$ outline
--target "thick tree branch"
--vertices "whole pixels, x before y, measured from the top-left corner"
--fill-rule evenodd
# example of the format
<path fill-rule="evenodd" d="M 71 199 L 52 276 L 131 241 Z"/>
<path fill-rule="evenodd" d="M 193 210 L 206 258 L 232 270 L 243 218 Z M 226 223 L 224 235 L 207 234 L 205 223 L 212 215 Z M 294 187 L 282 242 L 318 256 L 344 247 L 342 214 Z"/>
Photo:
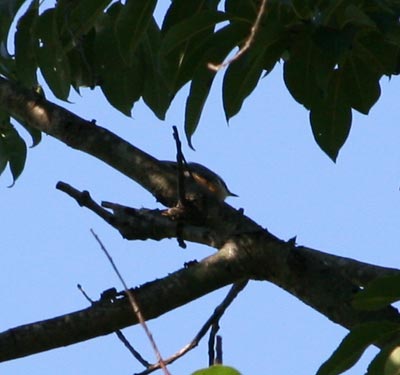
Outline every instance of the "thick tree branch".
<path fill-rule="evenodd" d="M 130 144 L 106 129 L 96 125 L 94 121 L 87 121 L 65 109 L 45 99 L 33 91 L 27 90 L 10 81 L 0 77 L 0 107 L 18 120 L 22 120 L 31 126 L 58 139 L 69 146 L 94 156 L 137 182 L 156 197 L 160 202 L 168 206 L 174 205 L 177 197 L 176 176 L 172 169 L 150 155 Z"/>
<path fill-rule="evenodd" d="M 144 285 L 134 291 L 145 319 L 151 319 L 224 286 L 245 279 L 267 280 L 274 283 L 298 298 L 333 321 L 347 328 L 372 320 L 387 320 L 399 322 L 400 317 L 396 309 L 390 307 L 374 312 L 355 311 L 351 303 L 353 296 L 367 283 L 376 277 L 396 273 L 400 271 L 375 266 L 297 246 L 292 241 L 286 242 L 279 240 L 243 214 L 242 210 L 237 210 L 224 203 L 205 198 L 199 200 L 201 204 L 197 208 L 202 217 L 200 222 L 185 222 L 179 234 L 185 240 L 206 244 L 220 249 L 218 253 L 167 277 Z M 76 116 L 70 112 L 0 77 L 0 106 L 4 108 L 14 117 L 55 137 L 70 146 L 95 156 L 136 181 L 153 194 L 167 206 L 172 206 L 178 201 L 176 172 L 148 154 L 129 144 L 109 131 Z M 0 334 L 0 361 L 8 360 L 105 335 L 133 324 L 137 323 L 127 299 L 122 297 L 111 301 L 104 298 L 89 308 L 49 320 L 15 328 Z M 176 236 L 176 223 L 159 211 L 149 210 L 136 210 L 113 203 L 103 203 L 103 207 L 95 203 L 88 195 L 65 185 L 58 185 L 82 205 L 89 208 L 119 230 L 126 238 L 159 239 Z M 191 190 L 196 193 L 196 186 L 185 185 L 185 191 Z"/>
<path fill-rule="evenodd" d="M 243 235 L 225 244 L 219 252 L 197 263 L 174 273 L 163 279 L 148 283 L 133 290 L 145 319 L 152 319 L 222 287 L 247 278 L 271 281 L 300 299 L 335 322 L 345 327 L 350 328 L 363 322 L 385 320 L 400 322 L 400 316 L 396 309 L 389 307 L 378 311 L 370 312 L 359 311 L 352 308 L 351 301 L 358 288 L 337 270 L 325 264 L 322 257 L 322 252 L 318 252 L 316 258 L 308 249 L 294 248 L 292 244 L 271 239 L 263 233 Z M 117 330 L 138 323 L 126 298 L 111 301 L 104 299 L 99 301 L 89 308 L 48 320 L 11 329 L 0 334 L 0 362 L 75 343 L 111 333 Z M 394 273 L 390 268 L 387 273 Z"/>

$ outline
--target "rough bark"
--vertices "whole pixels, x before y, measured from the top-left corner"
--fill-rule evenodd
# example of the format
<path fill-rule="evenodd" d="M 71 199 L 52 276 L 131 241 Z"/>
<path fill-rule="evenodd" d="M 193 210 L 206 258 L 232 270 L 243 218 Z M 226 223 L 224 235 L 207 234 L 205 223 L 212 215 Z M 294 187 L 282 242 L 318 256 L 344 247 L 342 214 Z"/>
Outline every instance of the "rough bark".
<path fill-rule="evenodd" d="M 237 210 L 226 204 L 204 197 L 195 208 L 203 218 L 200 222 L 191 220 L 190 215 L 177 221 L 161 211 L 145 209 L 138 210 L 105 201 L 102 206 L 91 200 L 90 195 L 60 183 L 59 188 L 71 195 L 79 204 L 88 208 L 119 230 L 126 239 L 161 239 L 179 236 L 181 240 L 200 243 L 219 249 L 215 254 L 163 278 L 143 285 L 133 290 L 145 319 L 152 319 L 224 286 L 246 279 L 263 280 L 274 283 L 335 322 L 349 329 L 363 322 L 384 320 L 400 322 L 400 316 L 397 310 L 391 307 L 372 312 L 367 312 L 354 309 L 351 303 L 354 294 L 376 277 L 398 273 L 398 270 L 371 265 L 296 245 L 294 241 L 285 242 L 277 238 L 246 216 L 241 210 Z M 92 155 L 136 181 L 168 207 L 173 207 L 177 201 L 177 179 L 174 171 L 164 167 L 161 162 L 93 122 L 87 121 L 31 92 L 22 88 L 0 77 L 0 106 L 17 119 L 22 119 L 30 125 L 58 139 L 67 145 Z M 131 307 L 123 293 L 117 293 L 113 298 L 103 297 L 89 308 L 51 319 L 14 328 L 0 334 L 0 361 L 16 358 L 94 338 L 137 323 Z M 186 186 L 190 190 L 197 186 Z"/>

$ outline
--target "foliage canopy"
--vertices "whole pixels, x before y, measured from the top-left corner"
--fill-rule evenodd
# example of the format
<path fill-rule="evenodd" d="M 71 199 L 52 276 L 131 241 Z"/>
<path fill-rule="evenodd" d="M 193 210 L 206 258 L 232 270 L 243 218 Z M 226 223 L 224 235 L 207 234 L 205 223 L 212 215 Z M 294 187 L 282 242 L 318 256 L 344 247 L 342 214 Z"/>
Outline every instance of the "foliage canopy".
<path fill-rule="evenodd" d="M 110 104 L 126 115 L 130 114 L 135 103 L 141 98 L 159 119 L 163 119 L 175 95 L 186 84 L 190 84 L 185 113 L 185 129 L 189 144 L 197 127 L 216 72 L 208 68 L 207 63 L 220 64 L 233 51 L 246 43 L 260 8 L 260 0 L 173 0 L 159 26 L 155 19 L 156 1 L 128 1 L 124 3 L 105 0 L 70 1 L 60 0 L 50 7 L 35 0 L 23 9 L 24 0 L 1 1 L 0 34 L 0 74 L 29 88 L 38 89 L 38 69 L 54 95 L 61 100 L 67 100 L 71 87 L 78 91 L 83 87 L 100 87 Z M 400 26 L 398 21 L 400 10 L 400 1 L 327 0 L 309 1 L 269 0 L 249 49 L 239 58 L 229 64 L 224 74 L 222 93 L 225 116 L 227 121 L 238 113 L 247 97 L 257 86 L 261 78 L 269 74 L 277 63 L 283 61 L 285 83 L 292 96 L 310 112 L 310 121 L 315 140 L 331 159 L 335 160 L 350 131 L 353 109 L 366 115 L 380 96 L 379 80 L 384 74 L 388 77 L 399 74 Z M 0 173 L 8 163 L 15 180 L 23 170 L 26 154 L 26 146 L 11 124 L 9 115 L 1 112 Z M 10 28 L 18 12 L 24 10 L 13 36 Z M 23 124 L 29 131 L 36 145 L 40 140 L 40 133 Z M 14 40 L 15 50 L 10 52 L 8 40 Z"/>
<path fill-rule="evenodd" d="M 67 101 L 72 88 L 78 92 L 84 87 L 100 88 L 110 104 L 129 117 L 136 101 L 143 100 L 158 118 L 163 120 L 176 94 L 186 85 L 190 86 L 185 109 L 185 132 L 190 145 L 218 69 L 209 68 L 211 63 L 225 67 L 222 90 L 223 108 L 227 122 L 240 111 L 246 98 L 255 90 L 260 81 L 272 71 L 277 63 L 282 62 L 284 81 L 292 97 L 309 111 L 311 126 L 316 142 L 333 161 L 349 135 L 354 110 L 366 115 L 380 96 L 380 78 L 400 74 L 400 0 L 268 0 L 173 0 L 159 24 L 156 20 L 157 0 L 128 0 L 123 3 L 109 0 L 88 0 L 82 1 L 60 0 L 50 6 L 37 0 L 0 0 L 0 75 L 22 86 L 43 94 L 38 78 L 39 71 L 53 94 L 60 100 Z M 399 324 L 391 322 L 371 322 L 354 328 L 333 355 L 319 370 L 319 374 L 339 374 L 353 365 L 368 346 L 386 341 L 399 332 Z M 26 157 L 26 144 L 12 123 L 11 115 L 0 109 L 0 174 L 9 165 L 14 181 L 22 173 Z M 399 277 L 379 280 L 355 299 L 354 306 L 368 311 L 384 307 L 399 300 Z M 371 364 L 368 374 L 394 374 L 399 368 L 387 369 L 389 364 L 398 360 L 398 340 L 387 344 Z M 15 118 L 31 134 L 33 146 L 41 141 L 41 132 L 29 126 L 23 119 Z M 244 53 L 223 64 L 237 49 Z M 217 368 L 203 373 L 226 373 L 226 368 Z M 260 14 L 263 3 L 266 11 Z"/>

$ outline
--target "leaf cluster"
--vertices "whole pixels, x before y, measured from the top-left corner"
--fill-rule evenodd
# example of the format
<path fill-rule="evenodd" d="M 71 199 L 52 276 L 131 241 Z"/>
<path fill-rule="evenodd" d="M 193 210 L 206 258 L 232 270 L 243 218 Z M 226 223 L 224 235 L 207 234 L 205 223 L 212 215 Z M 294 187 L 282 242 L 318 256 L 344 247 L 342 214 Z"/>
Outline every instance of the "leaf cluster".
<path fill-rule="evenodd" d="M 400 331 L 400 323 L 384 321 L 374 321 L 362 324 L 352 329 L 329 359 L 318 370 L 317 375 L 337 375 L 343 373 L 354 365 L 360 358 L 364 352 L 369 346 L 377 344 L 383 344 L 380 351 L 370 363 L 366 375 L 398 375 L 400 370 L 400 341 L 398 338 Z M 377 279 L 370 283 L 367 288 L 356 295 L 353 301 L 353 306 L 361 310 L 378 310 L 392 303 L 400 301 L 400 275 L 394 275 Z"/>
<path fill-rule="evenodd" d="M 390 76 L 399 74 L 400 30 L 400 2 L 396 0 L 269 0 L 253 39 L 248 39 L 260 9 L 261 0 L 175 0 L 171 2 L 160 24 L 156 22 L 157 0 L 115 2 L 108 0 L 89 0 L 81 1 L 59 0 L 51 7 L 36 0 L 31 1 L 19 19 L 13 36 L 14 52 L 10 54 L 7 41 L 12 40 L 11 25 L 24 0 L 7 0 L 0 3 L 0 74 L 27 87 L 38 87 L 38 69 L 54 95 L 63 101 L 68 99 L 71 87 L 79 92 L 82 87 L 100 87 L 110 104 L 126 115 L 130 115 L 135 103 L 141 98 L 159 119 L 163 119 L 174 97 L 184 85 L 190 84 L 185 111 L 185 129 L 189 144 L 198 125 L 216 73 L 207 67 L 209 63 L 220 64 L 247 43 L 251 46 L 240 57 L 232 61 L 224 72 L 222 94 L 225 115 L 227 121 L 239 112 L 245 100 L 255 89 L 261 79 L 270 73 L 278 62 L 283 62 L 285 83 L 291 95 L 309 111 L 312 130 L 317 143 L 331 159 L 335 160 L 350 131 L 353 109 L 366 115 L 380 96 L 379 81 L 383 75 Z M 2 158 L 11 162 L 11 158 L 3 153 Z"/>

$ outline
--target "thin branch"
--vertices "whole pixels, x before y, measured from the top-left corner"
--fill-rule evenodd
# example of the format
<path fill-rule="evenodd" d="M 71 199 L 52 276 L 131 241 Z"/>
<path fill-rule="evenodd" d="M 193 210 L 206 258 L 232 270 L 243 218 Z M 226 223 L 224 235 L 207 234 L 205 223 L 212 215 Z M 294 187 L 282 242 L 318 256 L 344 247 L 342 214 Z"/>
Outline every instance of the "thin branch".
<path fill-rule="evenodd" d="M 128 340 L 120 330 L 117 330 L 115 333 L 131 354 L 145 367 L 151 366 L 150 365 L 150 363 L 142 357 L 140 353 L 134 349 L 132 345 L 130 344 Z"/>
<path fill-rule="evenodd" d="M 132 307 L 135 314 L 140 324 L 144 330 L 147 336 L 156 355 L 158 362 L 160 366 L 163 370 L 165 375 L 170 375 L 170 374 L 162 358 L 159 350 L 150 330 L 149 329 L 142 314 L 135 297 L 132 292 L 128 287 L 126 283 L 114 262 L 112 258 L 100 239 L 95 232 L 91 229 L 92 234 L 98 243 L 100 247 L 105 254 L 118 278 L 123 286 L 126 294 Z"/>
<path fill-rule="evenodd" d="M 249 49 L 254 41 L 256 35 L 263 15 L 265 11 L 267 0 L 262 0 L 254 23 L 251 29 L 248 37 L 243 45 L 239 50 L 232 58 L 225 62 L 218 64 L 208 63 L 207 66 L 210 70 L 216 71 L 220 70 L 225 67 L 237 60 Z"/>
<path fill-rule="evenodd" d="M 151 366 L 150 365 L 150 363 L 143 358 L 139 352 L 134 349 L 125 336 L 122 332 L 121 330 L 116 330 L 115 333 L 119 339 L 133 356 L 145 367 Z M 77 287 L 78 289 L 89 303 L 92 305 L 96 302 L 91 299 L 91 298 L 86 292 L 80 284 L 78 284 Z"/>
<path fill-rule="evenodd" d="M 191 342 L 170 357 L 164 360 L 164 364 L 170 364 L 183 356 L 188 352 L 197 346 L 201 340 L 206 334 L 210 328 L 215 324 L 218 324 L 218 322 L 227 309 L 235 299 L 240 292 L 244 289 L 248 282 L 248 280 L 244 280 L 233 284 L 233 285 L 224 299 L 215 309 L 213 313 L 209 318 L 203 325 L 199 331 L 192 340 Z M 150 365 L 145 371 L 135 374 L 136 375 L 146 375 L 158 369 L 160 369 L 160 365 L 158 363 Z"/>
<path fill-rule="evenodd" d="M 91 197 L 89 192 L 85 190 L 84 191 L 80 191 L 76 189 L 70 185 L 64 182 L 60 181 L 56 184 L 56 189 L 62 191 L 71 197 L 74 198 L 81 207 L 85 207 L 89 209 L 105 220 L 106 222 L 111 223 L 113 215 L 108 211 L 103 208 L 94 201 Z"/>
<path fill-rule="evenodd" d="M 176 157 L 177 163 L 178 187 L 179 203 L 185 206 L 186 202 L 185 186 L 184 169 L 185 159 L 182 150 L 182 145 L 180 140 L 178 131 L 176 126 L 173 126 L 173 135 L 176 145 L 176 149 L 177 153 Z"/>

